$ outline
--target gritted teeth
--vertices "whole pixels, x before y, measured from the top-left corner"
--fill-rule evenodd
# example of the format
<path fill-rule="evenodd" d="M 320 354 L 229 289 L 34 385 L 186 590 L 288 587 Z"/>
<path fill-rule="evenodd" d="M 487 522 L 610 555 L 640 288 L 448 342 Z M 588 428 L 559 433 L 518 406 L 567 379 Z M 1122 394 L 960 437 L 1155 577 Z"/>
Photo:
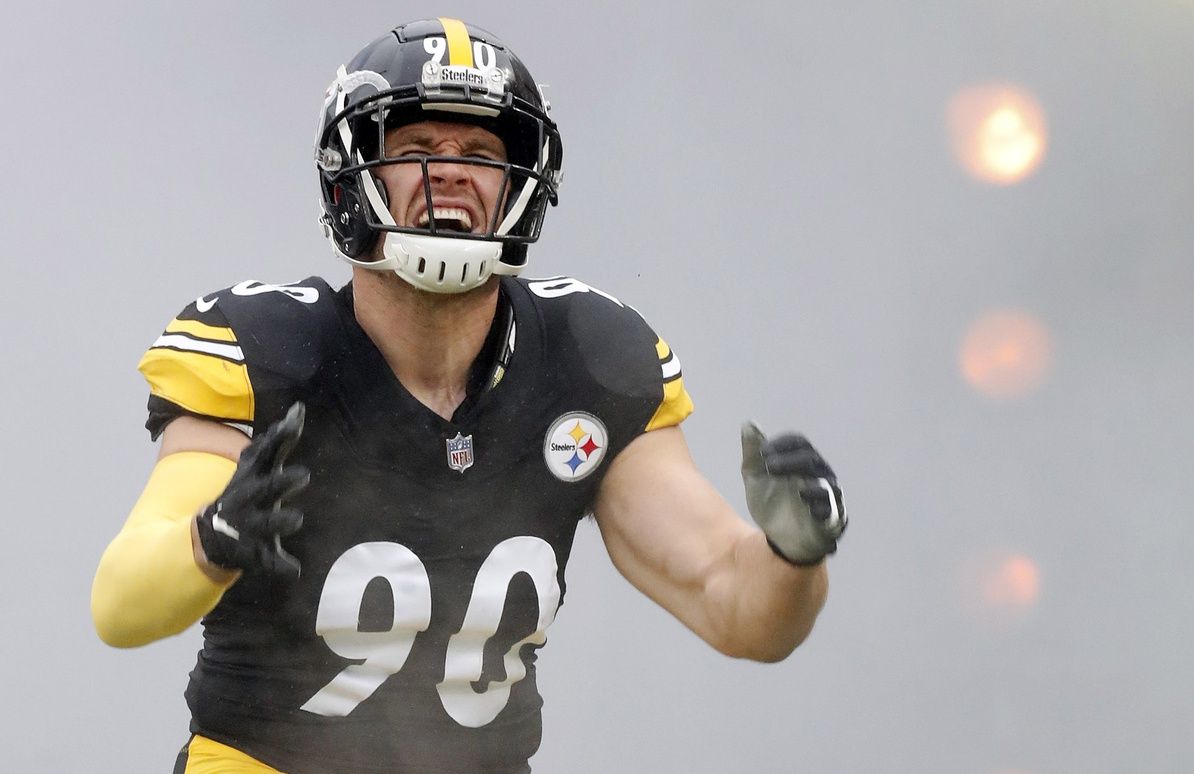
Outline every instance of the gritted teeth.
<path fill-rule="evenodd" d="M 434 214 L 437 228 L 445 228 L 468 232 L 472 230 L 472 222 L 470 214 L 464 208 L 448 207 L 435 207 Z M 424 211 L 419 217 L 417 223 L 418 227 L 427 227 L 430 222 L 429 212 Z"/>

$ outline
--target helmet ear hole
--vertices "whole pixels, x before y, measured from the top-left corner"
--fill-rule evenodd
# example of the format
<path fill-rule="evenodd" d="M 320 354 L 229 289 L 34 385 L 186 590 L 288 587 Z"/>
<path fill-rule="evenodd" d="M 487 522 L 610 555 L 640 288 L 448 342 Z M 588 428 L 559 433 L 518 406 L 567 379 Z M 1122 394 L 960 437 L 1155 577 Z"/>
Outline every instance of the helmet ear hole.
<path fill-rule="evenodd" d="M 331 205 L 326 211 L 326 224 L 331 230 L 337 250 L 349 258 L 356 258 L 365 254 L 372 249 L 377 240 L 377 233 L 361 215 L 362 203 L 360 194 L 351 185 L 337 184 L 325 186 L 325 192 L 330 193 Z"/>

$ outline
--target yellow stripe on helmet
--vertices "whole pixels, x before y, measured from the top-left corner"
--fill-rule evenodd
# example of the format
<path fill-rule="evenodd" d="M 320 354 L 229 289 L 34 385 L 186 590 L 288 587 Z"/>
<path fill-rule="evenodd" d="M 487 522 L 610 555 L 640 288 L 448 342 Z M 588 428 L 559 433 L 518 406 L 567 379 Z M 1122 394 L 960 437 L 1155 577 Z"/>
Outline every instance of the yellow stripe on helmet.
<path fill-rule="evenodd" d="M 471 41 L 465 25 L 462 21 L 441 16 L 439 20 L 444 27 L 448 48 L 449 66 L 455 66 L 474 67 L 474 62 Z"/>

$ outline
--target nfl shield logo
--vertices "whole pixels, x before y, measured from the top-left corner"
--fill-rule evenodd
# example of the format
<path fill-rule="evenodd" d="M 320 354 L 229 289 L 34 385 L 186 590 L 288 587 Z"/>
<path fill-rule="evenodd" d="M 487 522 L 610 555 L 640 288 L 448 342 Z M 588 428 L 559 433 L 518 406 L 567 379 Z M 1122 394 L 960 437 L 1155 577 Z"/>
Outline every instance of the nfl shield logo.
<path fill-rule="evenodd" d="M 447 458 L 450 469 L 462 472 L 471 466 L 474 461 L 472 436 L 463 436 L 459 431 L 455 437 L 446 440 Z"/>

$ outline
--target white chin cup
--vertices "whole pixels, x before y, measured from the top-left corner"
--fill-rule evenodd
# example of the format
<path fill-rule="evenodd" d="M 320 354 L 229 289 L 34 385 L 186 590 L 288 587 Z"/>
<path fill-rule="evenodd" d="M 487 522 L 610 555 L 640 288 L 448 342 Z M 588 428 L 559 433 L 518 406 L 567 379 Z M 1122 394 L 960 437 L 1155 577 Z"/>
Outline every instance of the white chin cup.
<path fill-rule="evenodd" d="M 430 292 L 448 294 L 461 293 L 480 286 L 494 273 L 507 274 L 510 268 L 500 262 L 502 247 L 501 242 L 459 239 L 389 232 L 385 234 L 382 264 L 416 287 Z"/>

